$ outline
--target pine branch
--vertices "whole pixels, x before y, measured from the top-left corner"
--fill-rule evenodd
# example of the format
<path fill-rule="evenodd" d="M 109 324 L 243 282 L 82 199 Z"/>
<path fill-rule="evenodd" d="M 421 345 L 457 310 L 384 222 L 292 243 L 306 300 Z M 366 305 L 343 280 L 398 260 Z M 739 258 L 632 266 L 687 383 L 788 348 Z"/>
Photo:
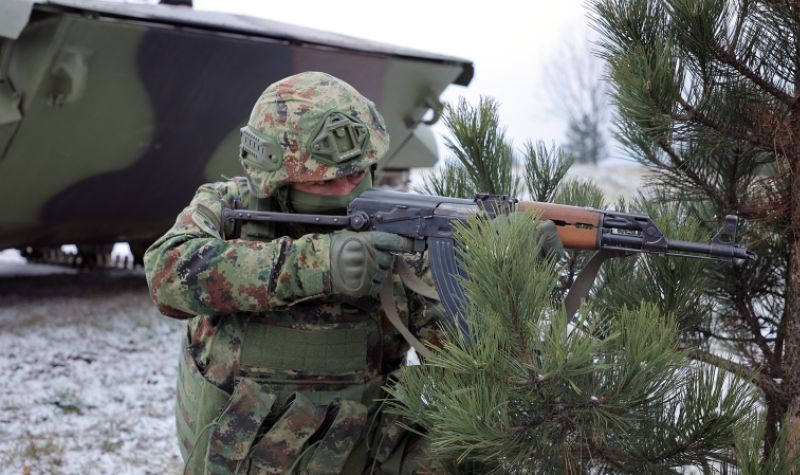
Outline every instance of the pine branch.
<path fill-rule="evenodd" d="M 703 190 L 705 194 L 714 200 L 719 203 L 724 203 L 722 197 L 718 194 L 718 190 L 710 184 L 705 181 L 690 168 L 673 148 L 669 144 L 664 141 L 658 141 L 657 143 L 660 148 L 666 153 L 674 167 L 686 174 L 687 178 Z"/>
<path fill-rule="evenodd" d="M 715 267 L 704 270 L 710 281 L 701 287 L 704 300 L 715 309 L 702 319 L 691 321 L 682 329 L 684 341 L 722 342 L 732 354 L 715 355 L 705 347 L 687 346 L 689 356 L 706 368 L 716 368 L 721 373 L 745 375 L 764 394 L 763 405 L 754 406 L 754 412 L 766 409 L 772 425 L 767 433 L 737 429 L 737 433 L 752 437 L 755 449 L 733 461 L 722 461 L 725 470 L 738 469 L 743 473 L 789 473 L 773 471 L 770 460 L 776 456 L 775 441 L 790 389 L 780 378 L 791 375 L 784 361 L 787 327 L 786 290 L 787 217 L 790 191 L 787 177 L 800 154 L 800 15 L 797 2 L 740 0 L 595 0 L 598 30 L 605 37 L 604 54 L 610 63 L 620 110 L 619 122 L 624 144 L 658 175 L 651 181 L 669 190 L 657 199 L 702 201 L 705 206 L 692 209 L 691 214 L 707 221 L 710 215 L 733 209 L 750 221 L 744 224 L 745 243 L 761 256 L 760 261 L 730 271 Z M 710 452 L 690 450 L 688 462 L 698 469 L 718 470 L 714 461 L 720 446 Z M 715 407 L 707 397 L 700 405 L 700 413 L 726 414 L 728 406 Z M 682 286 L 679 274 L 667 274 L 664 278 L 673 285 Z M 623 273 L 621 289 L 630 289 Z M 797 431 L 781 428 L 780 434 Z M 694 431 L 701 431 L 703 426 L 694 424 Z M 683 408 L 692 405 L 681 400 Z M 729 435 L 721 438 L 730 444 Z"/>
<path fill-rule="evenodd" d="M 775 149 L 775 144 L 770 142 L 765 142 L 756 134 L 749 130 L 745 132 L 725 124 L 714 121 L 689 103 L 686 99 L 681 96 L 677 96 L 677 100 L 686 113 L 684 114 L 668 113 L 673 120 L 680 122 L 696 122 L 718 132 L 723 135 L 727 135 L 752 144 L 765 150 L 774 153 Z"/>
<path fill-rule="evenodd" d="M 795 71 L 800 71 L 800 35 L 795 34 L 794 54 L 793 60 L 795 67 Z M 797 98 L 800 97 L 800 75 L 795 74 L 794 81 L 795 104 L 794 108 L 795 115 L 797 115 L 798 102 Z"/>
<path fill-rule="evenodd" d="M 776 366 L 780 366 L 780 362 L 776 360 L 774 351 L 769 345 L 763 334 L 763 328 L 750 304 L 747 303 L 752 301 L 748 297 L 747 292 L 743 285 L 744 277 L 740 268 L 733 267 L 734 281 L 734 306 L 739 313 L 740 317 L 746 322 L 749 330 L 752 334 L 756 344 L 761 351 L 764 359 L 768 364 L 771 370 Z"/>
<path fill-rule="evenodd" d="M 704 439 L 712 429 L 706 424 L 700 432 L 696 434 L 691 434 L 694 436 L 681 443 L 673 445 L 672 448 L 656 456 L 650 456 L 651 460 L 656 461 L 661 460 L 666 461 L 683 453 L 693 449 L 704 448 Z"/>
<path fill-rule="evenodd" d="M 720 47 L 720 45 L 714 43 L 707 45 L 710 53 L 719 61 L 731 67 L 744 76 L 768 94 L 772 96 L 789 108 L 793 107 L 797 100 L 760 76 L 752 70 L 745 64 L 741 62 L 732 54 Z"/>
<path fill-rule="evenodd" d="M 534 363 L 532 354 L 530 353 L 528 349 L 524 330 L 520 324 L 520 317 L 516 305 L 512 289 L 510 288 L 506 288 L 506 300 L 509 310 L 511 322 L 513 330 L 516 334 L 520 348 L 520 352 L 523 360 L 527 366 L 529 377 L 532 381 L 536 381 L 540 379 L 538 375 L 534 375 L 532 370 Z"/>
<path fill-rule="evenodd" d="M 749 378 L 757 386 L 771 397 L 782 400 L 785 399 L 784 391 L 774 380 L 774 379 L 758 370 L 745 365 L 740 364 L 706 351 L 695 348 L 688 347 L 684 347 L 689 351 L 689 356 L 693 359 L 716 367 L 734 374 L 742 374 Z"/>
<path fill-rule="evenodd" d="M 623 451 L 590 441 L 587 441 L 587 452 L 591 455 L 593 451 L 602 456 L 603 461 L 615 468 L 625 473 L 641 473 L 642 469 L 642 461 L 633 458 Z M 679 475 L 681 471 L 660 465 L 650 463 L 646 463 L 646 467 L 649 473 L 658 474 Z M 598 457 L 591 457 L 593 459 Z"/>
<path fill-rule="evenodd" d="M 731 343 L 747 343 L 751 344 L 755 343 L 754 339 L 749 337 L 747 338 L 743 338 L 732 336 L 726 336 L 712 331 L 708 329 L 697 326 L 691 329 L 701 334 L 707 338 L 712 338 L 719 341 Z"/>
<path fill-rule="evenodd" d="M 741 300 L 736 300 L 734 305 L 738 308 L 739 314 L 746 323 L 750 332 L 752 333 L 755 342 L 761 351 L 765 360 L 769 362 L 773 362 L 774 354 L 762 333 L 762 328 L 752 310 L 752 309 Z"/>
<path fill-rule="evenodd" d="M 734 28 L 733 38 L 729 46 L 728 53 L 733 54 L 737 49 L 740 37 L 749 6 L 749 0 L 741 0 L 740 4 L 740 8 L 737 17 L 736 24 Z"/>

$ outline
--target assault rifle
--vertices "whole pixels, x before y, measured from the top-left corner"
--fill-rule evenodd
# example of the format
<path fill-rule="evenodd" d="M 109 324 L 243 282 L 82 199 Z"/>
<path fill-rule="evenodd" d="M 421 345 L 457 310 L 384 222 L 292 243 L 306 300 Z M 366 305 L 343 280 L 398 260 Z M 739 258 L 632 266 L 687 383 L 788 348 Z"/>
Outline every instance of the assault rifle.
<path fill-rule="evenodd" d="M 413 239 L 415 252 L 429 252 L 428 260 L 440 299 L 449 315 L 456 321 L 464 332 L 468 331 L 462 310 L 465 297 L 458 276 L 465 277 L 458 263 L 457 246 L 453 238 L 455 222 L 462 222 L 482 211 L 491 218 L 517 210 L 534 210 L 541 219 L 553 221 L 564 247 L 568 249 L 592 250 L 597 251 L 571 285 L 565 303 L 568 314 L 572 316 L 589 290 L 602 263 L 609 258 L 622 257 L 635 253 L 649 253 L 665 256 L 679 256 L 728 260 L 757 258 L 754 253 L 736 244 L 737 216 L 727 215 L 724 224 L 709 243 L 669 240 L 649 216 L 540 202 L 521 202 L 505 196 L 479 194 L 472 200 L 371 189 L 363 192 L 349 204 L 346 215 L 337 216 L 256 211 L 223 207 L 222 222 L 235 221 L 235 235 L 239 235 L 242 221 L 300 223 L 351 229 L 355 231 L 384 231 Z"/>

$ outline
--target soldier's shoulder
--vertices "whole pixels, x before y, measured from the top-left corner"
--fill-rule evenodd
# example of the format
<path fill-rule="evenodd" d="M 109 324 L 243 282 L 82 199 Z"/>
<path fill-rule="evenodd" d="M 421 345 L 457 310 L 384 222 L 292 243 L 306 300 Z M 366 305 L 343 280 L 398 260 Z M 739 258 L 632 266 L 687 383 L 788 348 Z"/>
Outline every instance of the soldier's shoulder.
<path fill-rule="evenodd" d="M 199 186 L 196 194 L 201 195 L 214 195 L 218 198 L 227 201 L 239 200 L 240 201 L 246 199 L 249 194 L 246 177 L 233 177 L 222 181 L 206 183 Z"/>

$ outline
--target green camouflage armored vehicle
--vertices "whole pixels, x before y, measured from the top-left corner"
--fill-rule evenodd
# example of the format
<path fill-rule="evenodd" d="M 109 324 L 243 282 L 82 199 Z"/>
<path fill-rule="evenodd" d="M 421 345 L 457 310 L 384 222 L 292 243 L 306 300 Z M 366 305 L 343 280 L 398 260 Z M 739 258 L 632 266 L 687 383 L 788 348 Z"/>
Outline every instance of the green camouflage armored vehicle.
<path fill-rule="evenodd" d="M 391 137 L 391 149 L 379 167 L 386 170 L 434 165 L 436 158 L 435 141 L 429 127 L 430 109 L 439 105 L 439 96 L 449 84 L 468 85 L 473 75 L 473 65 L 468 61 L 251 17 L 170 6 L 70 0 L 0 0 L 0 191 L 0 248 L 21 248 L 26 256 L 37 257 L 66 243 L 75 243 L 81 253 L 93 253 L 118 241 L 129 241 L 135 254 L 166 230 L 199 184 L 242 173 L 237 158 L 240 131 L 257 96 L 273 81 L 306 70 L 323 71 L 342 78 L 374 101 L 386 120 Z"/>

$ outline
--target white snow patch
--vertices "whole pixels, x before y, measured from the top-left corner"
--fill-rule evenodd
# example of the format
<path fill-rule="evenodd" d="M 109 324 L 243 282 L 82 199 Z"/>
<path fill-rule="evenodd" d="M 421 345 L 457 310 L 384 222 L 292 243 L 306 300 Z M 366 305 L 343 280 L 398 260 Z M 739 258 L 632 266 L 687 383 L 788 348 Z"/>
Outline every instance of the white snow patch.
<path fill-rule="evenodd" d="M 21 255 L 17 249 L 7 249 L 0 252 L 0 264 L 24 264 L 26 261 Z"/>
<path fill-rule="evenodd" d="M 0 251 L 0 278 L 16 276 L 28 276 L 58 274 L 76 274 L 77 270 L 62 266 L 58 266 L 38 264 L 28 264 L 26 260 L 17 249 L 7 249 Z"/>
<path fill-rule="evenodd" d="M 611 163 L 602 165 L 574 164 L 567 173 L 567 178 L 573 178 L 585 181 L 591 181 L 605 193 L 606 201 L 610 206 L 622 197 L 628 200 L 637 196 L 643 189 L 649 171 L 641 165 L 628 163 L 611 165 Z"/>
<path fill-rule="evenodd" d="M 111 254 L 112 259 L 116 259 L 117 257 L 122 258 L 129 258 L 129 259 L 133 257 L 130 248 L 129 244 L 126 242 L 118 242 L 114 244 Z"/>
<path fill-rule="evenodd" d="M 185 324 L 161 316 L 150 301 L 143 275 L 140 271 L 113 271 L 0 279 L 0 294 L 4 303 L 0 309 L 0 372 L 3 376 L 3 390 L 0 399 L 0 473 L 5 474 L 118 474 L 147 474 L 180 473 L 181 465 L 174 425 L 174 399 L 180 334 Z"/>

